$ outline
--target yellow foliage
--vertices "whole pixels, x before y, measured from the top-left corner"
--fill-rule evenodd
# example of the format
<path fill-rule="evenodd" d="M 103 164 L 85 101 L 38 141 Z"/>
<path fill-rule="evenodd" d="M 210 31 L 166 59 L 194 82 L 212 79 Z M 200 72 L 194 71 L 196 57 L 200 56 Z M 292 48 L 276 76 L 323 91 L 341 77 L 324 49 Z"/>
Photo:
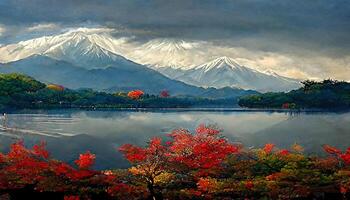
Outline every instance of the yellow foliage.
<path fill-rule="evenodd" d="M 47 87 L 48 89 L 58 91 L 63 91 L 64 89 L 64 87 L 60 85 L 50 84 L 48 84 Z"/>
<path fill-rule="evenodd" d="M 296 152 L 300 153 L 304 151 L 304 148 L 300 145 L 296 143 L 292 145 L 291 149 L 295 151 Z"/>
<path fill-rule="evenodd" d="M 144 170 L 140 169 L 142 168 L 136 167 L 132 166 L 134 167 L 132 167 L 128 169 L 131 174 L 136 175 L 144 175 L 145 174 Z"/>
<path fill-rule="evenodd" d="M 166 172 L 162 172 L 160 175 L 156 176 L 154 182 L 157 184 L 161 183 L 165 183 L 170 182 L 173 178 L 174 180 L 174 174 Z"/>

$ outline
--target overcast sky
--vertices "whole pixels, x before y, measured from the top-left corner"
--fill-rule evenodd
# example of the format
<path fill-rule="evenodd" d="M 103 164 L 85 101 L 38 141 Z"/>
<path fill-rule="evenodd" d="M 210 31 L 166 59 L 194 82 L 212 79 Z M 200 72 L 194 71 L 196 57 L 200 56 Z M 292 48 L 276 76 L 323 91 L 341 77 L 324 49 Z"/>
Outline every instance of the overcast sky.
<path fill-rule="evenodd" d="M 217 54 L 224 54 L 239 60 L 248 65 L 259 68 L 276 70 L 280 73 L 293 77 L 333 78 L 350 80 L 350 4 L 348 0 L 152 0 L 30 0 L 0 0 L 0 44 L 6 44 L 43 35 L 57 33 L 73 27 L 106 27 L 117 30 L 115 36 L 132 35 L 133 39 L 141 43 L 160 38 L 173 38 L 191 41 L 208 42 L 218 50 Z M 209 57 L 217 56 L 210 53 Z"/>

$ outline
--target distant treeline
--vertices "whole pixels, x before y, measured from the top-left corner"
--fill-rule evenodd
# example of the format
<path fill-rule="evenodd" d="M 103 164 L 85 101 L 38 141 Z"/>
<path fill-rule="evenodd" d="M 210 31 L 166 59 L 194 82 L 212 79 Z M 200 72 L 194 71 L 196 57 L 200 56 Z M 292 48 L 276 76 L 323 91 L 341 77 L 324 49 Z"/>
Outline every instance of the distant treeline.
<path fill-rule="evenodd" d="M 104 92 L 95 91 L 91 89 L 72 90 L 59 85 L 50 84 L 48 85 L 40 82 L 28 76 L 15 73 L 11 74 L 0 74 L 0 109 L 42 108 L 98 108 L 173 108 L 200 107 L 223 106 L 232 106 L 237 105 L 237 100 L 231 98 L 229 99 L 213 99 L 194 97 L 171 97 L 171 94 L 167 91 L 160 91 L 160 95 L 154 95 L 146 94 L 138 90 L 128 92 L 130 93 L 118 92 L 113 94 Z"/>
<path fill-rule="evenodd" d="M 244 96 L 240 98 L 238 104 L 243 107 L 256 108 L 273 108 L 296 109 L 312 108 L 327 109 L 337 109 L 350 108 L 350 83 L 342 81 L 331 80 L 330 79 L 319 82 L 307 80 L 302 82 L 303 86 L 301 88 L 287 92 L 272 93 L 272 92 L 261 94 Z"/>

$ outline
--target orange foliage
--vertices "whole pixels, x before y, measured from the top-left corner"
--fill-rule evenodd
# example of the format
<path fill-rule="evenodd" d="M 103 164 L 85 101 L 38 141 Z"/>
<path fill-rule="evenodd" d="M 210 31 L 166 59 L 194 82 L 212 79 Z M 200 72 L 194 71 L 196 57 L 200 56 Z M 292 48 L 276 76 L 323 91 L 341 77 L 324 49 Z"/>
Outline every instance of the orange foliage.
<path fill-rule="evenodd" d="M 63 86 L 54 84 L 48 84 L 47 87 L 48 89 L 58 91 L 64 91 L 65 88 Z"/>
<path fill-rule="evenodd" d="M 63 200 L 94 199 L 93 195 L 102 194 L 98 199 L 195 199 L 240 199 L 245 198 L 270 199 L 287 198 L 297 196 L 311 199 L 326 187 L 325 193 L 339 194 L 343 197 L 348 197 L 350 188 L 350 148 L 344 151 L 328 145 L 323 146 L 324 150 L 332 156 L 325 157 L 307 156 L 302 154 L 303 149 L 299 144 L 294 144 L 291 149 L 279 149 L 270 143 L 257 150 L 244 149 L 233 144 L 221 136 L 219 129 L 201 124 L 193 133 L 184 129 L 175 130 L 168 135 L 169 141 L 165 143 L 158 137 L 151 139 L 145 147 L 141 147 L 129 144 L 122 145 L 119 149 L 133 166 L 126 170 L 119 170 L 97 171 L 90 169 L 95 161 L 96 156 L 89 152 L 81 154 L 75 162 L 76 167 L 57 160 L 51 159 L 44 142 L 35 145 L 30 149 L 26 148 L 22 141 L 12 144 L 8 153 L 4 154 L 0 153 L 0 191 L 16 191 L 29 188 L 36 192 L 61 192 Z"/>
<path fill-rule="evenodd" d="M 249 181 L 251 180 L 247 181 L 246 181 L 244 185 L 245 185 L 245 187 L 249 190 L 253 189 L 254 185 L 253 181 Z"/>
<path fill-rule="evenodd" d="M 275 146 L 276 145 L 272 144 L 268 143 L 270 144 L 265 144 L 264 148 L 263 149 L 266 154 L 270 154 Z"/>
<path fill-rule="evenodd" d="M 341 153 L 342 152 L 338 149 L 329 145 L 325 144 L 324 146 L 323 144 L 323 148 L 327 153 L 332 154 L 333 154 L 337 155 Z"/>
<path fill-rule="evenodd" d="M 132 99 L 138 99 L 145 93 L 141 90 L 133 90 L 128 93 L 128 97 Z"/>

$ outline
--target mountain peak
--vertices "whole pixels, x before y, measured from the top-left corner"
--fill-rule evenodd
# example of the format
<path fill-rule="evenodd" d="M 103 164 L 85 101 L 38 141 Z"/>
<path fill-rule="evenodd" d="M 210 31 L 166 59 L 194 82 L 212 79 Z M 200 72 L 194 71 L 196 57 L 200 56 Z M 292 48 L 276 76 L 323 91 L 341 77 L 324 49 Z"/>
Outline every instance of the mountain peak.
<path fill-rule="evenodd" d="M 219 57 L 214 60 L 214 61 L 218 61 L 219 62 L 224 63 L 231 66 L 240 66 L 235 60 L 231 58 L 226 56 L 221 56 L 223 57 Z"/>
<path fill-rule="evenodd" d="M 207 63 L 200 65 L 197 67 L 195 68 L 198 69 L 202 68 L 205 69 L 207 71 L 214 69 L 225 68 L 233 69 L 237 69 L 242 68 L 242 66 L 238 64 L 235 60 L 231 58 L 226 56 L 221 56 L 223 57 L 219 57 Z"/>
<path fill-rule="evenodd" d="M 97 29 L 78 28 L 78 29 L 71 30 L 60 34 L 40 37 L 20 42 L 16 44 L 11 44 L 0 48 L 0 62 L 5 63 L 24 59 L 37 54 L 51 57 L 57 59 L 59 59 L 74 63 L 80 63 L 84 66 L 94 60 L 99 59 L 97 60 L 109 61 L 118 59 L 122 59 L 121 56 L 117 55 L 112 47 L 117 46 L 118 42 L 108 35 L 105 30 Z M 85 64 L 83 57 L 87 61 Z"/>
<path fill-rule="evenodd" d="M 182 51 L 187 50 L 193 48 L 193 47 L 195 44 L 182 40 L 176 39 L 156 39 L 148 42 L 143 46 L 149 48 L 147 49 L 152 49 L 161 51 L 166 52 L 171 52 Z"/>

